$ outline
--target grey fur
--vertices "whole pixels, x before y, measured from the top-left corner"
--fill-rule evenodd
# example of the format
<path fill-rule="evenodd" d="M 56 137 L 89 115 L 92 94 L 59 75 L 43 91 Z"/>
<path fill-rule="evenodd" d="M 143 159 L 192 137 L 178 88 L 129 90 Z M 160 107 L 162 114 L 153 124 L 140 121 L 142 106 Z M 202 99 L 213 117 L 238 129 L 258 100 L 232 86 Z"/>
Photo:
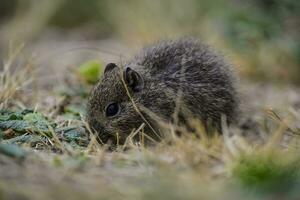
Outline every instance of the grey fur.
<path fill-rule="evenodd" d="M 206 125 L 208 120 L 211 120 L 213 126 L 220 129 L 221 118 L 222 114 L 226 115 L 228 123 L 233 122 L 236 117 L 238 106 L 238 96 L 235 87 L 235 78 L 232 72 L 231 66 L 224 61 L 222 56 L 216 53 L 206 45 L 195 39 L 189 38 L 184 38 L 177 40 L 171 40 L 160 42 L 146 48 L 132 60 L 127 63 L 123 66 L 116 67 L 109 70 L 104 74 L 99 82 L 92 91 L 89 100 L 87 111 L 87 120 L 91 126 L 98 132 L 101 140 L 105 142 L 109 139 L 114 138 L 116 131 L 123 142 L 128 135 L 134 128 L 138 128 L 144 121 L 138 112 L 137 113 L 130 99 L 127 94 L 122 80 L 122 76 L 120 72 L 129 68 L 135 71 L 142 77 L 143 81 L 142 89 L 135 93 L 129 86 L 128 88 L 133 100 L 139 108 L 146 108 L 167 122 L 174 120 L 172 118 L 177 100 L 179 99 L 179 120 L 182 124 L 186 124 L 186 116 L 202 120 Z M 112 102 L 119 102 L 121 109 L 119 115 L 109 118 L 105 116 L 105 107 Z M 157 131 L 157 124 L 146 112 L 142 112 L 145 117 Z M 152 132 L 148 125 L 145 130 Z"/>

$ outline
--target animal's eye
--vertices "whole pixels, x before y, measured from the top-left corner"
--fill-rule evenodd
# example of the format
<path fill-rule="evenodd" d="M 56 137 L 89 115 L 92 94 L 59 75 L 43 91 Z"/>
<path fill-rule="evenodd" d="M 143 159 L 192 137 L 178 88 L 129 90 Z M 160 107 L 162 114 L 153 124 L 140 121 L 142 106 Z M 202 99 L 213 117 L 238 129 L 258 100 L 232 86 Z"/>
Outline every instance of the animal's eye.
<path fill-rule="evenodd" d="M 109 104 L 106 108 L 106 115 L 107 117 L 111 117 L 117 115 L 119 113 L 120 107 L 119 109 L 119 104 L 117 103 L 113 103 Z"/>

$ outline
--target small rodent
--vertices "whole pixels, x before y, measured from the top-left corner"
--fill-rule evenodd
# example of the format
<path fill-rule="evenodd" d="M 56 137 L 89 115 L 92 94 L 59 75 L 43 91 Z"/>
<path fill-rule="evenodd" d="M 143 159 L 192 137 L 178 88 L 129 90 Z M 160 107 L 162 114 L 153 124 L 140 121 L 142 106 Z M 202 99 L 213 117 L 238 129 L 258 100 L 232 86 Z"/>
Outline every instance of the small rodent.
<path fill-rule="evenodd" d="M 146 47 L 136 56 L 132 60 L 121 66 L 111 63 L 107 65 L 99 83 L 95 86 L 91 92 L 87 107 L 87 121 L 92 128 L 98 132 L 100 140 L 105 143 L 108 141 L 122 143 L 131 132 L 141 126 L 142 122 L 146 124 L 145 133 L 154 132 L 159 129 L 158 123 L 150 116 L 154 114 L 166 122 L 172 122 L 177 102 L 181 102 L 178 106 L 178 119 L 183 124 L 187 124 L 187 118 L 195 118 L 200 120 L 206 125 L 208 120 L 213 126 L 220 130 L 221 124 L 221 116 L 226 114 L 227 122 L 230 123 L 236 118 L 238 108 L 239 100 L 235 86 L 235 77 L 232 72 L 232 67 L 224 61 L 223 57 L 214 52 L 211 48 L 195 38 L 182 38 L 177 40 L 170 40 L 159 42 L 151 46 Z M 152 134 L 153 138 L 158 133 Z M 135 109 L 139 108 L 140 112 Z"/>

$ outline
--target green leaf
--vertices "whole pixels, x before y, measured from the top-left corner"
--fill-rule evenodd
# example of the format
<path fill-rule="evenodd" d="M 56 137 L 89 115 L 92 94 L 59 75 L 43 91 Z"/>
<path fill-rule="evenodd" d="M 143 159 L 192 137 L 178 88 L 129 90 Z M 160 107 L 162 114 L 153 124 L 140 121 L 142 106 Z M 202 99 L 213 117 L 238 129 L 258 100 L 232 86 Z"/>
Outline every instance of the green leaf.
<path fill-rule="evenodd" d="M 26 157 L 27 153 L 27 152 L 18 146 L 16 145 L 10 144 L 6 144 L 0 143 L 0 153 L 10 157 L 21 159 L 24 159 Z"/>
<path fill-rule="evenodd" d="M 84 80 L 89 83 L 96 83 L 100 76 L 101 72 L 103 68 L 103 65 L 99 62 L 101 61 L 93 60 L 91 61 L 89 61 L 81 65 L 77 70 L 80 77 L 81 78 Z"/>
<path fill-rule="evenodd" d="M 241 185 L 247 188 L 264 193 L 269 192 L 273 193 L 276 192 L 287 192 L 292 189 L 299 180 L 300 176 L 300 168 L 299 157 L 294 158 L 290 159 L 283 155 L 279 156 L 276 154 L 253 154 L 249 155 L 243 155 L 238 161 L 234 167 L 232 173 L 234 178 L 238 180 Z M 284 158 L 286 159 L 279 159 Z"/>
<path fill-rule="evenodd" d="M 26 121 L 31 122 L 45 122 L 47 121 L 44 116 L 40 113 L 29 113 L 25 115 L 24 115 L 23 119 Z"/>
<path fill-rule="evenodd" d="M 4 143 L 12 144 L 23 143 L 31 143 L 44 142 L 46 141 L 45 137 L 44 137 L 37 135 L 22 135 L 9 139 L 5 140 Z"/>
<path fill-rule="evenodd" d="M 76 142 L 74 143 L 78 144 L 82 146 L 86 146 L 89 142 L 89 139 L 87 134 L 86 133 L 84 128 L 82 127 L 63 127 L 55 129 L 55 132 L 59 133 L 63 133 L 63 140 L 69 143 Z"/>
<path fill-rule="evenodd" d="M 0 130 L 6 130 L 11 129 L 16 132 L 20 133 L 31 132 L 37 132 L 51 133 L 50 129 L 49 131 L 49 126 L 55 127 L 56 125 L 57 124 L 48 122 L 46 118 L 40 113 L 33 112 L 32 110 L 24 110 L 20 112 L 4 111 L 0 111 Z"/>

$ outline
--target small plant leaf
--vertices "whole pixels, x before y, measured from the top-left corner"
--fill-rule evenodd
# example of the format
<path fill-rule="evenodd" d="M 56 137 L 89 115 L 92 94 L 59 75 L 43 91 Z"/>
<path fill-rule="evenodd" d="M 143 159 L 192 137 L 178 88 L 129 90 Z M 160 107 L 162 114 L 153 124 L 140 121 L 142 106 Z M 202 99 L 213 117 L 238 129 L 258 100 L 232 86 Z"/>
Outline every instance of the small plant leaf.
<path fill-rule="evenodd" d="M 93 61 L 89 61 L 81 65 L 77 70 L 80 77 L 81 78 L 85 81 L 89 83 L 96 83 L 99 78 L 103 68 L 102 64 L 99 61 L 95 60 L 91 60 Z"/>
<path fill-rule="evenodd" d="M 289 159 L 283 156 L 281 157 L 275 154 L 269 154 L 266 153 L 262 154 L 257 154 L 245 155 L 240 158 L 233 169 L 233 177 L 237 178 L 237 179 L 241 185 L 247 188 L 252 189 L 255 191 L 259 191 L 263 193 L 271 193 L 278 192 L 282 193 L 287 192 L 292 189 L 299 180 L 300 176 L 300 168 L 299 157 Z M 280 159 L 280 158 L 284 157 L 284 160 Z"/>
<path fill-rule="evenodd" d="M 27 153 L 27 152 L 18 146 L 17 145 L 9 144 L 0 143 L 0 153 L 10 157 L 21 159 L 24 159 L 26 157 Z"/>
<path fill-rule="evenodd" d="M 57 124 L 48 122 L 46 118 L 40 113 L 35 112 L 28 110 L 24 110 L 20 112 L 4 111 L 0 111 L 0 130 L 4 131 L 10 129 L 18 133 L 22 134 L 28 132 L 39 132 L 50 133 L 49 126 L 55 127 L 56 125 Z"/>

